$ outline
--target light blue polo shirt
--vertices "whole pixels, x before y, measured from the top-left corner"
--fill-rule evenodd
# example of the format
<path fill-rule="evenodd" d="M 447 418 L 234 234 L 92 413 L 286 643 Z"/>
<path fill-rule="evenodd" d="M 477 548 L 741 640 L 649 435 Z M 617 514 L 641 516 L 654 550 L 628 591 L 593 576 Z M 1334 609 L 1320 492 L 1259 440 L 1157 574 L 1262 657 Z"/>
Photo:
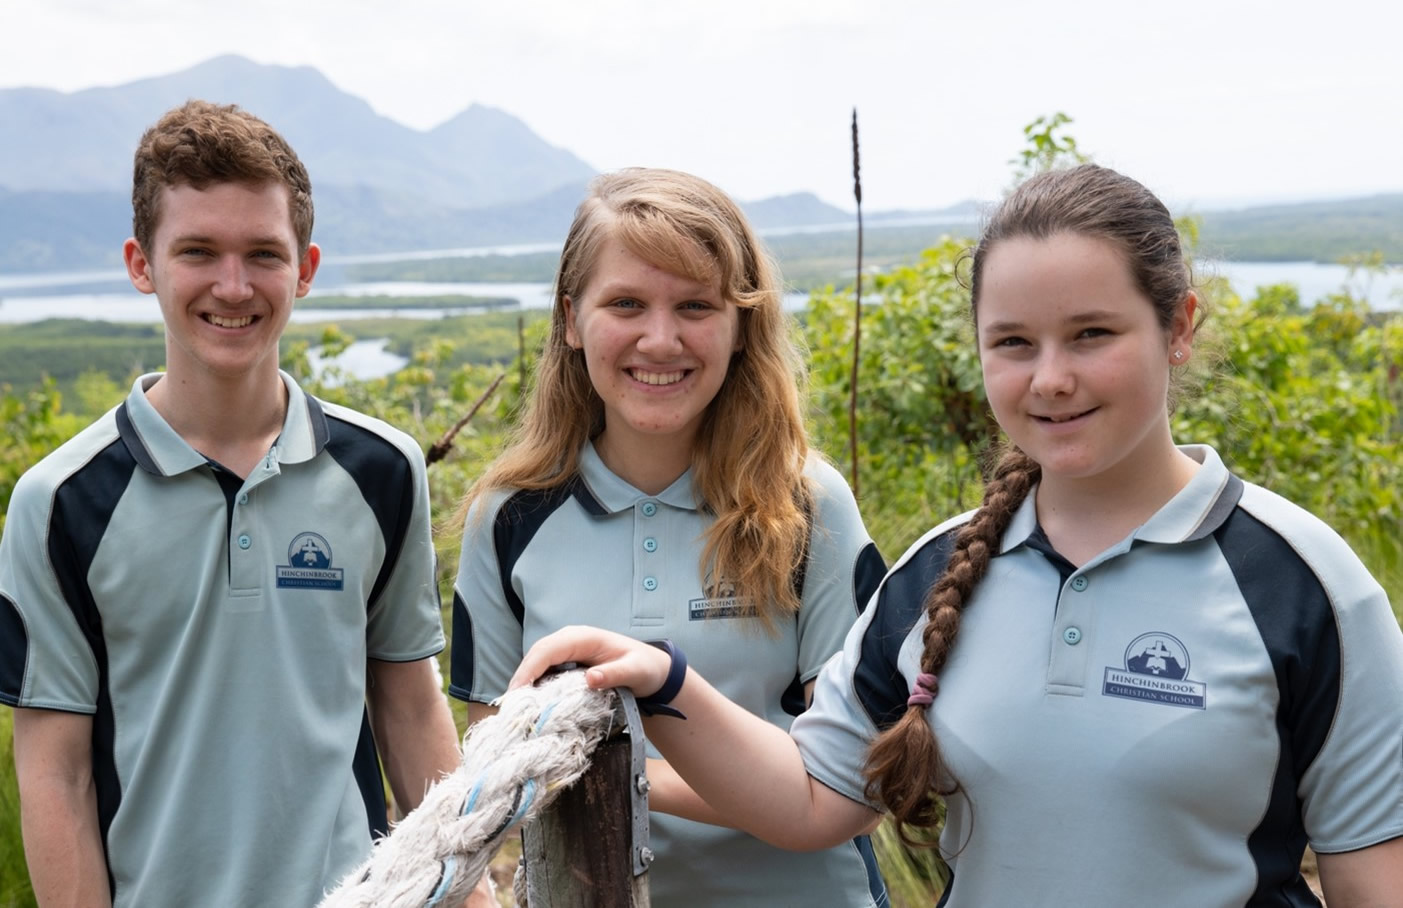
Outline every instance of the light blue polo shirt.
<path fill-rule="evenodd" d="M 431 656 L 443 647 L 423 458 L 414 440 L 377 420 L 313 399 L 284 374 L 290 400 L 281 436 L 245 481 L 213 465 L 184 441 L 149 404 L 144 392 L 159 376 L 139 378 L 126 400 L 26 473 L 14 490 L 0 551 L 0 702 L 91 715 L 99 817 L 116 906 L 309 906 L 367 855 L 373 828 L 385 828 L 383 789 L 365 708 L 367 658 L 405 662 Z"/>
<path fill-rule="evenodd" d="M 1319 520 L 1281 498 L 1231 475 L 1210 447 L 1182 448 L 1203 465 L 1188 485 L 1131 535 L 1078 568 L 1055 553 L 1038 526 L 1032 494 L 1019 509 L 965 611 L 929 719 L 960 792 L 950 798 L 941 846 L 955 874 L 942 906 L 1080 905 L 1291 906 L 1318 904 L 1298 873 L 1305 844 L 1324 854 L 1358 849 L 1403 835 L 1403 637 L 1384 593 L 1343 541 Z M 861 769 L 871 738 L 902 715 L 920 657 L 924 595 L 942 571 L 966 514 L 932 530 L 902 557 L 816 687 L 814 704 L 791 728 L 811 776 L 847 797 L 864 802 Z"/>
<path fill-rule="evenodd" d="M 581 453 L 579 475 L 560 488 L 538 492 L 504 492 L 485 497 L 468 517 L 455 591 L 451 694 L 467 701 L 488 702 L 500 696 L 528 646 L 566 624 L 589 624 L 643 639 L 670 638 L 686 652 L 690 662 L 731 700 L 784 729 L 803 706 L 803 687 L 836 651 L 882 575 L 884 565 L 863 525 L 850 489 L 832 466 L 815 458 L 805 471 L 815 498 L 809 554 L 803 574 L 793 579 L 802 590 L 800 611 L 769 636 L 724 587 L 708 594 L 699 571 L 703 535 L 713 518 L 697 504 L 690 470 L 658 495 L 645 495 L 610 471 L 589 444 Z M 653 903 L 671 907 L 873 906 L 873 884 L 855 843 L 809 854 L 782 851 L 743 833 L 656 813 L 651 818 L 653 847 L 658 856 L 649 873 Z"/>

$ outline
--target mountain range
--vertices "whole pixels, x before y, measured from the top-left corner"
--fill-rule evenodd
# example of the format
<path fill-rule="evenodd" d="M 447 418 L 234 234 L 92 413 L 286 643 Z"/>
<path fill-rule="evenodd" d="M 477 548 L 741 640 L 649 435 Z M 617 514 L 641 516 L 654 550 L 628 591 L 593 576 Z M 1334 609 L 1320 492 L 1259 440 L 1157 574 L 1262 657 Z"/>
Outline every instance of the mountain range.
<path fill-rule="evenodd" d="M 570 151 L 549 144 L 511 113 L 475 104 L 431 130 L 414 130 L 375 112 L 367 102 L 341 90 L 314 68 L 259 64 L 238 56 L 221 56 L 174 74 L 69 93 L 37 88 L 0 89 L 0 126 L 8 140 L 0 144 L 0 272 L 66 272 L 120 267 L 120 241 L 130 234 L 131 157 L 141 133 L 164 111 L 192 97 L 241 105 L 278 128 L 298 151 L 312 176 L 316 209 L 314 237 L 331 256 L 560 241 L 595 169 Z M 1403 260 L 1403 194 L 1363 199 L 1204 213 L 1202 234 L 1208 248 L 1234 259 L 1330 259 L 1351 252 L 1381 250 L 1389 261 Z M 806 192 L 741 203 L 760 230 L 852 226 L 853 215 Z M 868 212 L 869 228 L 914 223 L 952 223 L 969 230 L 980 220 L 981 204 L 970 201 L 943 210 Z"/>
<path fill-rule="evenodd" d="M 117 265 L 120 241 L 130 233 L 131 158 L 140 135 L 162 112 L 192 97 L 237 104 L 268 121 L 288 138 L 313 178 L 317 240 L 329 251 L 351 254 L 560 240 L 595 168 L 569 151 L 549 144 L 514 115 L 476 103 L 432 130 L 414 130 L 375 112 L 366 101 L 342 91 L 314 68 L 262 65 L 238 56 L 221 56 L 174 74 L 69 93 L 37 88 L 0 89 L 0 123 L 11 140 L 0 146 L 0 271 L 53 271 Z M 752 212 L 759 226 L 841 222 L 851 216 L 807 193 L 756 202 Z"/>

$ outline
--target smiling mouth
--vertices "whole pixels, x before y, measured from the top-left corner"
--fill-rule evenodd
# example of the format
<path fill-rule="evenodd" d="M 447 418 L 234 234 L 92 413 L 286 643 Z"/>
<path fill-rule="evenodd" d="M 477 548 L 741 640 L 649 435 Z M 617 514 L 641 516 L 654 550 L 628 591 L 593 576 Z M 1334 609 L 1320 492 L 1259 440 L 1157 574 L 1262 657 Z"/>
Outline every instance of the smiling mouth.
<path fill-rule="evenodd" d="M 666 372 L 649 372 L 636 369 L 629 369 L 629 374 L 635 380 L 649 385 L 658 386 L 670 385 L 682 381 L 687 375 L 687 370 L 681 370 Z"/>
<path fill-rule="evenodd" d="M 246 327 L 254 321 L 254 316 L 251 315 L 234 318 L 225 317 L 214 314 L 205 314 L 204 319 L 211 324 L 217 327 L 230 329 L 234 329 Z"/>
<path fill-rule="evenodd" d="M 1055 424 L 1059 424 L 1069 422 L 1085 416 L 1095 411 L 1096 407 L 1089 410 L 1071 414 L 1055 416 L 1036 416 L 1037 421 Z"/>

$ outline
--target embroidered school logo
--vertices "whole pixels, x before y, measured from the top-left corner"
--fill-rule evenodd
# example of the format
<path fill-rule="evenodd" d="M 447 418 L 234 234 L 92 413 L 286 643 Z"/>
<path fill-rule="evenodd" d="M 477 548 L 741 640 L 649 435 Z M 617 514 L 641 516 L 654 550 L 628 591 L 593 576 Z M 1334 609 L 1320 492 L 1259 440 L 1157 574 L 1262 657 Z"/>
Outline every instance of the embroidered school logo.
<path fill-rule="evenodd" d="M 1190 662 L 1187 648 L 1176 638 L 1163 632 L 1153 632 L 1136 637 L 1125 650 L 1123 668 L 1106 667 L 1103 685 L 1103 695 L 1203 710 L 1206 705 L 1206 684 L 1189 679 Z"/>
<path fill-rule="evenodd" d="M 718 584 L 708 584 L 703 598 L 689 600 L 689 620 L 696 621 L 731 618 L 752 617 L 755 613 L 754 608 L 749 600 L 736 596 L 734 585 L 724 581 Z"/>
<path fill-rule="evenodd" d="M 344 586 L 344 570 L 332 567 L 332 550 L 326 539 L 315 533 L 305 532 L 296 536 L 289 547 L 287 565 L 279 565 L 276 569 L 276 585 L 280 588 L 334 590 L 341 591 Z"/>

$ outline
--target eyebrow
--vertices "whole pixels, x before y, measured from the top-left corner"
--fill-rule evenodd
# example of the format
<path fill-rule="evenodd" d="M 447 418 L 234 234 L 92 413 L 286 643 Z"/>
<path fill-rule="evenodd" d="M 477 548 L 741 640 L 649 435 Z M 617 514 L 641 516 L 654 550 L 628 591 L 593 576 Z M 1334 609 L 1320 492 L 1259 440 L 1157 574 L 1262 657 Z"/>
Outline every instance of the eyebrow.
<path fill-rule="evenodd" d="M 254 236 L 246 241 L 248 246 L 262 248 L 289 248 L 285 239 L 277 235 Z M 174 237 L 170 242 L 171 247 L 188 244 L 214 245 L 217 241 L 213 236 L 202 234 L 191 234 Z"/>
<path fill-rule="evenodd" d="M 607 282 L 599 286 L 596 292 L 601 296 L 613 298 L 627 297 L 634 298 L 643 298 L 648 295 L 643 293 L 639 287 L 627 282 Z M 704 284 L 688 281 L 684 289 L 683 295 L 689 299 L 695 299 L 704 300 L 723 295 L 718 288 Z"/>
<path fill-rule="evenodd" d="M 1119 313 L 1114 310 L 1092 310 L 1074 314 L 1067 319 L 1068 323 L 1075 325 L 1093 324 L 1112 321 L 1119 317 Z M 1016 321 L 1000 321 L 987 324 L 985 330 L 991 333 L 1001 334 L 1022 331 L 1027 327 L 1024 323 Z"/>

